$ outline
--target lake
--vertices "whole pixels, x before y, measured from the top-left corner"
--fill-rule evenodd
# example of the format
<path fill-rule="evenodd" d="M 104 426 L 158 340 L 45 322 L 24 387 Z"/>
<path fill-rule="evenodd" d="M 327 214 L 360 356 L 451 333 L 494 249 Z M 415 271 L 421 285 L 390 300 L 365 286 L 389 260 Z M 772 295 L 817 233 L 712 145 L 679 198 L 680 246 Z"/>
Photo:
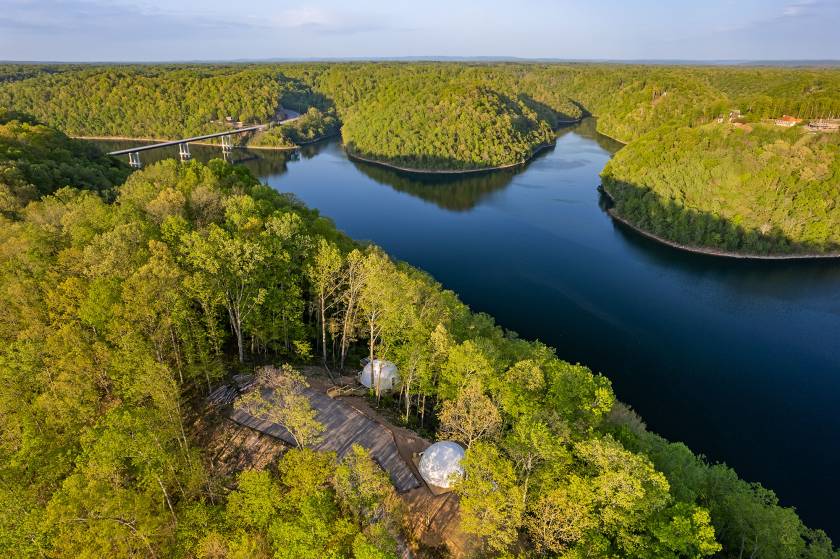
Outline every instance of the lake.
<path fill-rule="evenodd" d="M 562 359 L 585 364 L 612 379 L 617 396 L 638 411 L 651 429 L 668 438 L 685 442 L 696 452 L 733 466 L 744 479 L 760 482 L 777 492 L 783 505 L 796 507 L 807 524 L 840 539 L 840 485 L 835 480 L 840 468 L 840 416 L 835 408 L 840 392 L 840 261 L 739 261 L 685 253 L 652 242 L 615 224 L 603 209 L 605 202 L 598 191 L 600 169 L 621 145 L 595 133 L 593 119 L 560 131 L 556 146 L 543 152 L 524 169 L 458 177 L 412 177 L 347 159 L 337 139 L 310 146 L 298 152 L 242 151 L 233 153 L 276 190 L 290 192 L 331 219 L 352 238 L 374 241 L 393 255 L 427 271 L 476 310 L 492 314 L 502 326 L 554 346 Z M 218 157 L 218 148 L 191 146 L 194 158 Z M 176 150 L 142 156 L 176 156 Z M 124 143 L 108 142 L 110 150 Z"/>

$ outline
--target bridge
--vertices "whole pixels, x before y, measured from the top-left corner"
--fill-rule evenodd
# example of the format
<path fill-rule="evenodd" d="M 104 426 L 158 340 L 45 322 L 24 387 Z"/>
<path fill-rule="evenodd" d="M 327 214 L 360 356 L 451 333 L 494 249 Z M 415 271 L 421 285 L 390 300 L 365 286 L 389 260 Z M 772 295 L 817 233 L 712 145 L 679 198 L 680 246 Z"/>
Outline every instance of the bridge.
<path fill-rule="evenodd" d="M 187 138 L 134 147 L 107 153 L 112 156 L 129 155 L 129 165 L 135 168 L 140 168 L 142 164 L 140 157 L 140 152 L 174 146 L 178 146 L 180 161 L 186 161 L 190 159 L 189 143 L 221 137 L 223 157 L 227 158 L 233 148 L 233 135 L 264 130 L 275 124 L 284 124 L 299 119 L 300 115 L 292 111 L 286 110 L 286 112 L 295 115 L 274 123 L 261 124 Z"/>

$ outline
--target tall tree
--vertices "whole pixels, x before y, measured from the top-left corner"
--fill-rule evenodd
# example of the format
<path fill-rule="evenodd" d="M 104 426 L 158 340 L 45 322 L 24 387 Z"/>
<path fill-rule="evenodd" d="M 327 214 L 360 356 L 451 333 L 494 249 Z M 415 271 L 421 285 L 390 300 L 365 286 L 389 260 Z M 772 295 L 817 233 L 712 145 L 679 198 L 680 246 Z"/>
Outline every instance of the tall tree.
<path fill-rule="evenodd" d="M 518 484 L 512 463 L 502 455 L 494 445 L 478 441 L 467 451 L 463 460 L 464 476 L 456 485 L 456 491 L 460 497 L 461 517 L 461 526 L 466 532 L 481 538 L 490 549 L 497 553 L 504 553 L 515 541 L 522 522 L 524 507 L 521 489 Z"/>
<path fill-rule="evenodd" d="M 357 328 L 359 302 L 366 279 L 363 253 L 357 249 L 353 249 L 346 257 L 343 272 L 342 311 L 339 369 L 343 369 L 351 342 L 355 339 L 355 332 Z"/>
<path fill-rule="evenodd" d="M 230 323 L 236 340 L 239 361 L 244 363 L 245 353 L 245 345 L 243 333 L 243 323 L 265 301 L 266 293 L 264 286 L 264 265 L 267 255 L 263 246 L 257 241 L 243 238 L 236 234 L 228 232 L 213 223 L 205 233 L 193 232 L 185 236 L 183 250 L 194 273 L 188 285 L 198 291 L 208 289 L 219 294 L 228 313 Z"/>
<path fill-rule="evenodd" d="M 438 437 L 460 441 L 468 448 L 476 441 L 484 439 L 494 439 L 499 433 L 502 426 L 502 419 L 498 410 L 490 398 L 486 395 L 479 379 L 470 379 L 459 391 L 454 399 L 443 402 L 439 416 L 440 425 L 438 431 Z"/>
<path fill-rule="evenodd" d="M 305 270 L 313 292 L 321 336 L 320 341 L 323 365 L 327 366 L 327 313 L 339 303 L 339 296 L 342 285 L 342 255 L 339 249 L 322 237 L 318 242 L 311 264 Z"/>

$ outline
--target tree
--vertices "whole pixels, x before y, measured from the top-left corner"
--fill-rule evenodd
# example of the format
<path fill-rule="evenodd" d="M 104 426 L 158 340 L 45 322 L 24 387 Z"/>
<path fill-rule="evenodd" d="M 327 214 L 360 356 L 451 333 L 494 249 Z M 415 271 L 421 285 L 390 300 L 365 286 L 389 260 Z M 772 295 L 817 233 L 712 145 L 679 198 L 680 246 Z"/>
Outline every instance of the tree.
<path fill-rule="evenodd" d="M 266 350 L 272 345 L 276 348 L 278 343 L 284 351 L 304 358 L 308 357 L 308 347 L 309 327 L 304 323 L 305 307 L 303 292 L 306 287 L 306 277 L 300 271 L 312 250 L 313 239 L 304 220 L 297 213 L 286 211 L 272 213 L 265 221 L 265 228 L 260 234 L 261 242 L 269 252 L 270 271 L 266 277 L 267 296 L 259 314 L 251 322 L 255 328 L 255 335 L 260 336 Z"/>
<path fill-rule="evenodd" d="M 282 495 L 277 482 L 268 471 L 244 471 L 237 476 L 237 488 L 227 497 L 226 512 L 227 519 L 233 526 L 253 528 L 259 530 L 265 530 L 269 525 L 277 513 L 281 505 Z"/>
<path fill-rule="evenodd" d="M 550 479 L 563 474 L 571 462 L 571 454 L 568 448 L 571 433 L 566 424 L 553 422 L 549 423 L 539 408 L 535 408 L 530 415 L 519 417 L 505 434 L 502 445 L 508 457 L 513 461 L 522 483 L 524 497 L 527 501 L 531 496 L 529 492 L 532 474 L 539 472 Z"/>
<path fill-rule="evenodd" d="M 263 302 L 266 296 L 264 285 L 264 263 L 267 255 L 260 243 L 226 231 L 212 223 L 205 234 L 194 232 L 184 237 L 183 251 L 194 273 L 189 284 L 195 291 L 209 290 L 218 293 L 227 311 L 237 344 L 239 361 L 244 362 L 245 345 L 243 335 L 243 323 Z"/>
<path fill-rule="evenodd" d="M 357 325 L 358 306 L 362 290 L 366 282 L 364 256 L 357 248 L 347 255 L 343 272 L 343 280 L 342 303 L 343 307 L 341 332 L 339 368 L 344 369 L 347 353 L 354 336 Z"/>
<path fill-rule="evenodd" d="M 461 463 L 465 473 L 463 477 L 454 487 L 460 498 L 461 526 L 465 531 L 482 539 L 490 549 L 501 553 L 508 549 L 516 539 L 523 518 L 524 506 L 523 493 L 517 482 L 513 466 L 493 445 L 478 440 L 466 453 Z"/>
<path fill-rule="evenodd" d="M 372 526 L 378 523 L 391 538 L 398 534 L 402 524 L 404 512 L 403 502 L 397 494 L 388 476 L 371 458 L 369 452 L 359 445 L 354 444 L 335 470 L 334 481 L 337 497 L 341 507 L 361 525 Z"/>
<path fill-rule="evenodd" d="M 656 470 L 646 457 L 630 453 L 609 436 L 576 443 L 574 451 L 581 464 L 580 474 L 571 474 L 568 485 L 578 489 L 572 498 L 579 502 L 588 502 L 591 513 L 577 515 L 567 519 L 566 529 L 577 535 L 583 534 L 578 544 L 585 549 L 614 549 L 616 553 L 649 558 L 705 557 L 720 551 L 720 545 L 716 542 L 708 511 L 692 504 L 673 502 L 665 476 Z M 597 530 L 589 530 L 594 521 Z"/>
<path fill-rule="evenodd" d="M 502 423 L 501 415 L 491 399 L 485 395 L 481 382 L 477 379 L 470 379 L 459 391 L 455 399 L 443 402 L 439 416 L 440 425 L 438 431 L 439 437 L 446 439 L 452 439 L 462 442 L 469 448 L 475 441 L 483 439 L 493 439 L 499 434 Z"/>
<path fill-rule="evenodd" d="M 575 478 L 571 483 L 541 494 L 529 507 L 525 520 L 527 531 L 538 550 L 561 555 L 583 539 L 587 534 L 598 527 L 598 521 L 594 514 L 592 503 L 592 496 L 587 484 Z"/>
<path fill-rule="evenodd" d="M 359 305 L 366 324 L 368 339 L 368 356 L 371 363 L 375 360 L 375 349 L 380 340 L 385 316 L 388 310 L 388 294 L 393 282 L 394 274 L 394 265 L 386 255 L 379 250 L 371 250 L 366 254 L 364 262 L 364 274 L 365 282 L 360 292 Z M 376 375 L 374 390 L 378 401 L 381 395 L 380 384 L 381 375 Z"/>
<path fill-rule="evenodd" d="M 303 391 L 309 386 L 303 375 L 285 363 L 280 371 L 269 366 L 258 370 L 255 385 L 252 390 L 239 398 L 234 405 L 238 409 L 242 409 L 252 415 L 282 426 L 287 430 L 299 448 L 312 444 L 324 429 L 323 425 L 316 420 L 317 412 L 312 408 L 309 399 Z"/>
<path fill-rule="evenodd" d="M 322 362 L 326 366 L 327 361 L 327 313 L 338 304 L 340 291 L 342 284 L 342 256 L 340 250 L 322 237 L 318 242 L 312 262 L 306 270 L 313 292 L 321 335 Z"/>

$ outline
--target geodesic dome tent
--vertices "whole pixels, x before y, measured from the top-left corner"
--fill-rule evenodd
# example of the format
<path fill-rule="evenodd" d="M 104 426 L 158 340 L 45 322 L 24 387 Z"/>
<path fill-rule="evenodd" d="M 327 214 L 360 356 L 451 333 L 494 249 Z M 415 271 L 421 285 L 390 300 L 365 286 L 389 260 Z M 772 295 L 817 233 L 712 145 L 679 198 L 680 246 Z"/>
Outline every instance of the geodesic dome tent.
<path fill-rule="evenodd" d="M 398 370 L 395 364 L 392 362 L 376 359 L 366 364 L 358 376 L 358 381 L 364 386 L 382 392 L 386 392 L 394 390 L 398 388 L 400 384 Z"/>
<path fill-rule="evenodd" d="M 429 446 L 422 454 L 418 468 L 419 472 L 427 483 L 436 487 L 448 489 L 456 478 L 462 476 L 464 471 L 460 463 L 466 451 L 458 444 L 451 441 L 440 441 Z"/>

